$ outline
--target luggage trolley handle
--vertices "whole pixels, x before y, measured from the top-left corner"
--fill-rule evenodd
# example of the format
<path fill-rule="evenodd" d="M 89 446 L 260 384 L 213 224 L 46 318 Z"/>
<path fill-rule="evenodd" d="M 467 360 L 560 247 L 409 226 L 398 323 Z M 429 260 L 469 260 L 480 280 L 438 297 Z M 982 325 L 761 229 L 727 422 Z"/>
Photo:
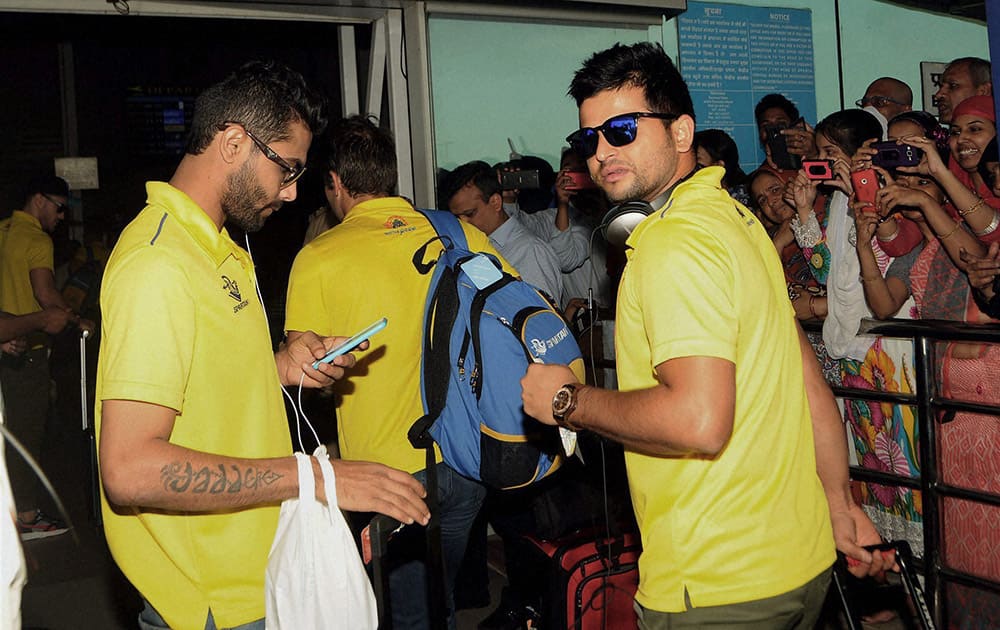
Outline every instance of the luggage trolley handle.
<path fill-rule="evenodd" d="M 371 564 L 373 590 L 376 597 L 377 610 L 379 622 L 379 628 L 385 630 L 391 628 L 391 611 L 389 597 L 389 580 L 388 569 L 385 565 L 385 559 L 389 540 L 394 533 L 400 529 L 401 522 L 386 515 L 377 514 L 370 522 L 362 533 L 362 554 L 365 562 Z"/>
<path fill-rule="evenodd" d="M 898 540 L 879 544 L 864 546 L 867 551 L 895 551 L 896 561 L 900 569 L 901 579 L 917 613 L 919 626 L 924 630 L 935 630 L 936 626 L 926 602 L 922 588 L 917 580 L 913 565 L 912 549 L 906 540 Z M 846 568 L 846 557 L 838 551 L 838 558 L 833 575 L 834 586 L 844 610 L 849 630 L 862 630 L 861 620 L 851 606 L 850 587 L 851 577 Z"/>
<path fill-rule="evenodd" d="M 913 567 L 913 552 L 907 540 L 898 540 L 890 542 L 863 547 L 869 551 L 895 551 L 896 561 L 900 568 L 901 577 L 905 588 L 911 598 L 916 609 L 921 627 L 925 630 L 935 630 L 935 624 Z"/>
<path fill-rule="evenodd" d="M 79 342 L 80 361 L 81 413 L 82 430 L 85 432 L 90 428 L 89 419 L 88 406 L 86 348 L 87 341 L 90 336 L 90 331 L 86 329 L 81 329 L 80 333 Z"/>

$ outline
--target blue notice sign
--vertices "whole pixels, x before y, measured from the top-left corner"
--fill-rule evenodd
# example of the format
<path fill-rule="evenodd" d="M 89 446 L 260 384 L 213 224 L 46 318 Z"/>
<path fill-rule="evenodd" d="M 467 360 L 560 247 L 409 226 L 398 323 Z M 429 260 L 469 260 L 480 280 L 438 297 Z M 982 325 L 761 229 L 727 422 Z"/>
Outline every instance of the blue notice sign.
<path fill-rule="evenodd" d="M 748 172 L 756 168 L 765 158 L 759 141 L 753 110 L 760 98 L 769 93 L 781 93 L 795 103 L 803 117 L 811 124 L 816 123 L 816 104 L 811 15 L 810 10 L 740 6 L 689 1 L 687 11 L 678 18 L 680 70 L 688 84 L 694 104 L 698 129 L 719 128 L 730 134 L 738 144 L 742 167 Z"/>

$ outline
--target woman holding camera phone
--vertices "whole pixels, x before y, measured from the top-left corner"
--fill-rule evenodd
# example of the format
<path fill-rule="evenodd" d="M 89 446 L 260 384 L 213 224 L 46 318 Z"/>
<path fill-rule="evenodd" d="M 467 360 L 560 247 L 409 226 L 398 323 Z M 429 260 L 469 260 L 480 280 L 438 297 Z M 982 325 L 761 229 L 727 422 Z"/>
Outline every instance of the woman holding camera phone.
<path fill-rule="evenodd" d="M 1000 242 L 1000 201 L 977 170 L 985 148 L 996 135 L 995 116 L 992 97 L 976 96 L 963 101 L 955 108 L 950 129 L 949 143 L 951 159 L 947 166 L 934 148 L 934 141 L 922 134 L 902 137 L 902 141 L 924 150 L 924 157 L 917 166 L 899 168 L 899 173 L 929 175 L 939 184 L 952 204 L 944 206 L 952 220 L 938 235 L 949 235 L 964 222 L 981 244 L 969 252 L 983 256 L 989 243 Z M 957 255 L 952 259 L 962 267 Z"/>
<path fill-rule="evenodd" d="M 856 155 L 863 146 L 882 138 L 882 127 L 875 117 L 861 110 L 845 110 L 826 117 L 816 127 L 816 141 L 820 159 L 833 160 L 833 179 L 818 181 L 810 178 L 805 170 L 799 172 L 791 187 L 801 223 L 796 233 L 821 231 L 821 238 L 799 243 L 812 246 L 813 253 L 825 246 L 829 253 L 829 270 L 826 280 L 829 313 L 822 333 L 829 354 L 839 360 L 840 383 L 846 387 L 896 392 L 912 391 L 911 344 L 907 341 L 856 335 L 861 321 L 877 310 L 884 316 L 909 316 L 912 302 L 905 285 L 894 268 L 886 279 L 892 260 L 873 237 L 879 218 L 870 204 L 856 203 L 852 175 Z M 915 431 L 916 423 L 913 408 L 848 399 L 843 412 L 849 424 L 858 461 L 867 468 L 917 474 Z M 864 507 L 884 537 L 906 539 L 918 546 L 922 544 L 920 504 L 912 492 L 863 483 L 858 485 Z M 808 227 L 815 219 L 811 205 L 821 185 L 833 190 L 829 193 L 827 225 Z M 884 283 L 893 289 L 886 300 L 869 306 L 865 291 L 868 283 Z M 900 261 L 898 268 L 909 267 L 908 261 Z M 858 252 L 864 252 L 864 267 Z"/>
<path fill-rule="evenodd" d="M 877 195 L 877 216 L 891 216 L 898 211 L 905 219 L 899 221 L 901 234 L 906 224 L 917 230 L 924 245 L 909 271 L 908 287 L 914 296 L 917 318 L 977 322 L 990 320 L 978 308 L 963 270 L 970 261 L 988 256 L 985 244 L 962 225 L 959 217 L 968 217 L 974 212 L 957 210 L 947 199 L 945 185 L 956 194 L 959 208 L 978 199 L 945 167 L 934 141 L 940 136 L 936 122 L 928 123 L 914 112 L 890 120 L 889 135 L 924 149 L 925 156 L 917 167 L 900 167 L 895 178 L 883 171 L 888 184 Z M 996 418 L 961 411 L 952 422 L 940 425 L 940 451 L 944 481 L 952 485 L 994 492 L 1000 491 L 1000 468 L 994 455 L 1000 448 L 1000 425 Z M 951 567 L 995 579 L 1000 578 L 1000 527 L 1000 509 L 946 498 L 943 505 L 945 562 Z M 1000 346 L 963 343 L 940 344 L 940 392 L 949 398 L 987 404 L 1000 404 L 1000 384 L 994 376 L 1000 372 Z M 965 157 L 955 162 L 967 170 L 980 161 L 981 149 L 969 150 L 968 125 L 981 126 L 975 133 L 983 133 L 980 115 L 964 113 L 960 105 L 954 119 L 959 128 L 951 137 L 951 153 Z M 884 318 L 901 296 L 897 279 L 883 280 L 873 277 L 863 282 L 868 301 L 877 317 Z M 951 597 L 970 617 L 1000 619 L 1000 599 L 955 589 Z M 859 252 L 863 279 L 873 271 L 873 259 L 864 249 L 860 237 L 875 219 L 858 212 Z"/>
<path fill-rule="evenodd" d="M 790 223 L 796 212 L 795 207 L 784 198 L 786 186 L 776 174 L 766 169 L 759 169 L 749 176 L 748 183 L 750 202 L 749 206 L 755 213 L 770 236 L 781 259 L 789 295 L 798 320 L 823 319 L 826 315 L 825 287 L 814 277 L 790 227 Z"/>

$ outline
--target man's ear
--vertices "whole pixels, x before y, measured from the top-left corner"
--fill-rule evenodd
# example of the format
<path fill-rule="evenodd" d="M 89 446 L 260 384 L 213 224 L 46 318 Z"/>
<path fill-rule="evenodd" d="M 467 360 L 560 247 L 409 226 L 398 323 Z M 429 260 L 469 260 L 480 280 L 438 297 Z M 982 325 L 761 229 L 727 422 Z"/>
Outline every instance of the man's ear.
<path fill-rule="evenodd" d="M 339 174 L 331 170 L 329 173 L 330 184 L 327 187 L 332 190 L 333 196 L 338 196 L 342 193 L 343 189 L 343 185 Z"/>
<path fill-rule="evenodd" d="M 977 95 L 981 95 L 992 96 L 992 82 L 986 82 L 977 87 L 976 90 Z"/>
<path fill-rule="evenodd" d="M 247 143 L 245 141 L 247 138 L 245 131 L 238 125 L 229 125 L 219 133 L 218 142 L 218 150 L 223 161 L 230 165 L 236 162 Z"/>
<path fill-rule="evenodd" d="M 33 193 L 27 200 L 26 207 L 23 209 L 27 212 L 32 212 L 38 208 L 44 203 L 45 199 L 43 193 Z"/>
<path fill-rule="evenodd" d="M 691 116 L 684 114 L 674 121 L 671 128 L 675 145 L 677 151 L 683 153 L 693 150 L 695 127 L 695 123 Z"/>
<path fill-rule="evenodd" d="M 489 199 L 488 204 L 491 210 L 495 211 L 503 211 L 503 200 L 502 193 L 498 192 L 493 194 Z"/>

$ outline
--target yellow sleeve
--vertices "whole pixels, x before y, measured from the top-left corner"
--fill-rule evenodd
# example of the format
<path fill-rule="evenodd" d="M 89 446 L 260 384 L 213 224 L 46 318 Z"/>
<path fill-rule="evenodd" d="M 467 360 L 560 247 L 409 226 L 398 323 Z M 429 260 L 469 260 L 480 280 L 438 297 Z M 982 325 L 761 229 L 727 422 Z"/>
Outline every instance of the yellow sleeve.
<path fill-rule="evenodd" d="M 101 295 L 102 319 L 102 400 L 133 400 L 160 405 L 182 412 L 197 331 L 195 326 L 197 301 L 189 290 L 189 280 L 180 265 L 153 248 L 142 248 L 119 259 L 106 273 Z"/>

